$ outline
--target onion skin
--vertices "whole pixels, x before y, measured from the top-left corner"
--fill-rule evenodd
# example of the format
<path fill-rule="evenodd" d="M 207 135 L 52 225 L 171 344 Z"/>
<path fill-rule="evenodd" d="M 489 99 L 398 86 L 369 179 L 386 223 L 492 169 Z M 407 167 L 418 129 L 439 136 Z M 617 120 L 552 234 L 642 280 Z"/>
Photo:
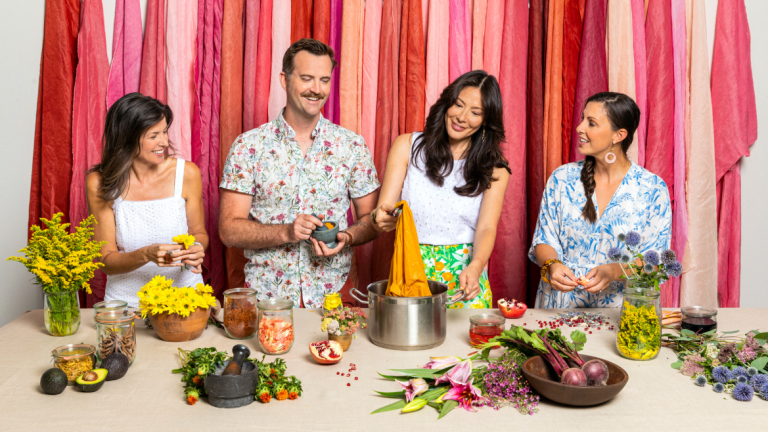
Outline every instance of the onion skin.
<path fill-rule="evenodd" d="M 584 364 L 581 369 L 585 373 L 587 380 L 587 386 L 606 386 L 609 377 L 609 373 L 607 365 L 599 359 L 593 359 Z"/>
<path fill-rule="evenodd" d="M 577 368 L 569 368 L 562 373 L 560 383 L 568 385 L 583 387 L 587 386 L 587 378 L 585 374 L 581 369 Z"/>

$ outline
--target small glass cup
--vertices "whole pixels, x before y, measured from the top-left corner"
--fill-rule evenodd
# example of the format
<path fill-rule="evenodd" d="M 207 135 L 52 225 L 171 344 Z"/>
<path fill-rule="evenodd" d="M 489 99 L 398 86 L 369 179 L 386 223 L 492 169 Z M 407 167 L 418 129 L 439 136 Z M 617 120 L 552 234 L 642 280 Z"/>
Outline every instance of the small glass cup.
<path fill-rule="evenodd" d="M 698 306 L 686 306 L 681 309 L 682 314 L 681 329 L 686 329 L 698 334 L 702 334 L 717 329 L 717 310 Z"/>
<path fill-rule="evenodd" d="M 98 314 L 95 319 L 97 326 L 97 355 L 102 361 L 109 355 L 115 352 L 120 352 L 126 355 L 132 365 L 136 355 L 136 345 L 135 318 L 133 314 L 127 314 L 122 311 L 111 311 Z"/>
<path fill-rule="evenodd" d="M 77 377 L 94 369 L 96 364 L 95 349 L 94 345 L 84 344 L 69 344 L 55 348 L 52 352 L 54 367 L 58 368 L 65 372 L 67 376 L 69 384 L 73 384 Z"/>
<path fill-rule="evenodd" d="M 99 313 L 115 311 L 119 312 L 123 312 L 127 311 L 127 302 L 120 300 L 111 300 L 99 302 L 93 305 L 94 313 L 94 328 L 96 328 L 95 318 Z"/>
<path fill-rule="evenodd" d="M 242 340 L 251 338 L 256 334 L 257 328 L 257 301 L 256 290 L 249 288 L 235 288 L 224 291 L 224 325 L 227 335 L 232 339 Z"/>
<path fill-rule="evenodd" d="M 324 316 L 329 314 L 330 312 L 343 306 L 340 294 L 337 291 L 332 293 L 328 293 L 324 294 L 324 299 L 322 308 Z"/>
<path fill-rule="evenodd" d="M 492 338 L 501 335 L 504 330 L 506 319 L 502 316 L 487 314 L 480 314 L 470 317 L 470 331 L 469 329 L 470 343 L 474 346 L 478 346 L 486 343 Z"/>
<path fill-rule="evenodd" d="M 275 299 L 273 300 L 263 300 L 258 303 L 258 334 L 259 346 L 265 354 L 269 354 L 276 355 L 285 353 L 289 351 L 294 341 L 293 314 L 293 309 L 294 303 L 288 299 Z"/>

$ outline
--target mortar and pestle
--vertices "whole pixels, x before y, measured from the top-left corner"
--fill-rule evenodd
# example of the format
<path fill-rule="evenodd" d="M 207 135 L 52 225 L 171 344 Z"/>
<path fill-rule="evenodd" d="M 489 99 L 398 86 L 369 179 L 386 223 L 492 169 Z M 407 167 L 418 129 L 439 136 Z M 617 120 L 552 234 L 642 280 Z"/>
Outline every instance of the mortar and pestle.
<path fill-rule="evenodd" d="M 337 245 L 336 239 L 339 229 L 337 222 L 333 221 L 328 221 L 321 219 L 322 225 L 318 227 L 312 232 L 311 237 L 326 244 L 327 247 L 331 249 L 335 248 Z M 329 229 L 325 224 L 331 224 L 332 228 Z M 318 217 L 314 213 L 313 216 Z"/>
<path fill-rule="evenodd" d="M 250 355 L 250 351 L 245 345 L 239 344 L 233 347 L 233 359 L 217 367 L 214 373 L 205 378 L 204 382 L 209 404 L 215 407 L 224 408 L 235 408 L 248 405 L 253 402 L 259 381 L 258 370 L 255 364 L 245 360 Z"/>

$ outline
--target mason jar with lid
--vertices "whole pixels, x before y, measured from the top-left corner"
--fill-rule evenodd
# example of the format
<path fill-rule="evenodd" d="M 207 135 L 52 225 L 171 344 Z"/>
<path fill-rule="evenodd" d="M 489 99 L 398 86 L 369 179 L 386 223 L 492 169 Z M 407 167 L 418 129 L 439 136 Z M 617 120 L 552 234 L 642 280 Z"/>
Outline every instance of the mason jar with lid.
<path fill-rule="evenodd" d="M 288 299 L 275 299 L 271 300 L 263 300 L 258 303 L 258 323 L 259 321 L 258 333 L 259 346 L 265 354 L 282 354 L 289 351 L 294 341 L 293 314 L 294 303 Z"/>
<path fill-rule="evenodd" d="M 120 352 L 128 357 L 131 365 L 136 358 L 136 345 L 135 316 L 132 314 L 126 314 L 121 311 L 102 312 L 96 316 L 97 334 L 97 355 L 102 361 L 109 355 L 115 352 Z"/>
<path fill-rule="evenodd" d="M 125 313 L 127 310 L 127 302 L 122 300 L 111 300 L 99 302 L 93 305 L 94 313 L 94 328 L 96 328 L 95 318 L 99 313 L 115 311 Z"/>
<path fill-rule="evenodd" d="M 224 324 L 225 330 L 228 336 L 233 339 L 249 339 L 253 337 L 257 330 L 257 301 L 256 290 L 249 288 L 235 288 L 224 291 Z"/>
<path fill-rule="evenodd" d="M 55 367 L 65 372 L 67 376 L 69 384 L 73 384 L 77 377 L 95 368 L 96 361 L 95 354 L 95 346 L 88 344 L 70 344 L 58 347 L 52 351 L 52 355 Z"/>

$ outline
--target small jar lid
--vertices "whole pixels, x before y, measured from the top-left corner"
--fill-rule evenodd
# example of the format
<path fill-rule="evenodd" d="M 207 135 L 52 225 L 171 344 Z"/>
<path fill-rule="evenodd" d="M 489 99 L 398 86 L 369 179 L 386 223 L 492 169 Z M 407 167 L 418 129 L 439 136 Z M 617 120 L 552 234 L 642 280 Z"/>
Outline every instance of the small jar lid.
<path fill-rule="evenodd" d="M 294 305 L 293 301 L 288 299 L 273 299 L 269 300 L 263 300 L 258 302 L 258 309 L 274 311 L 293 309 Z"/>
<path fill-rule="evenodd" d="M 252 288 L 233 288 L 228 290 L 227 290 L 222 293 L 226 296 L 238 295 L 245 296 L 256 295 L 256 290 Z"/>
<path fill-rule="evenodd" d="M 108 311 L 99 313 L 94 318 L 97 323 L 106 324 L 116 324 L 129 323 L 135 320 L 135 314 L 127 311 Z"/>
<path fill-rule="evenodd" d="M 470 322 L 475 325 L 484 326 L 497 326 L 506 324 L 506 320 L 503 316 L 487 314 L 478 314 L 470 317 Z"/>
<path fill-rule="evenodd" d="M 52 357 L 66 361 L 90 355 L 95 352 L 95 346 L 88 344 L 69 344 L 55 348 L 52 352 Z"/>
<path fill-rule="evenodd" d="M 106 301 L 99 302 L 93 305 L 93 309 L 127 309 L 127 302 L 122 300 L 110 300 Z"/>
<path fill-rule="evenodd" d="M 686 306 L 681 309 L 682 314 L 689 317 L 704 318 L 711 318 L 717 315 L 717 310 L 709 308 L 698 306 Z"/>

